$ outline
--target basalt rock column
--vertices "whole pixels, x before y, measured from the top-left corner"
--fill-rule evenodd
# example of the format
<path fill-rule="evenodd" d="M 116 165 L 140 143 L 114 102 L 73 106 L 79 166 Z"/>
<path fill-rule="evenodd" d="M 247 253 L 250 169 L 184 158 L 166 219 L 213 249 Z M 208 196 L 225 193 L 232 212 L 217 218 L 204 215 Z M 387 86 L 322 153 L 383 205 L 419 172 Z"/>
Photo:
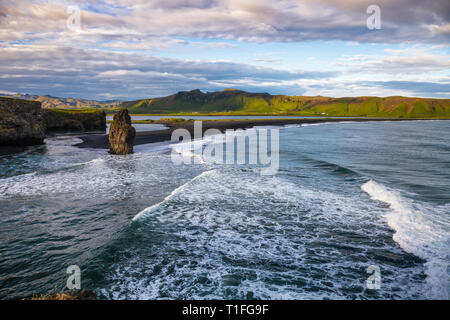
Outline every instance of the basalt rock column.
<path fill-rule="evenodd" d="M 113 121 L 110 127 L 109 134 L 110 153 L 112 154 L 123 155 L 133 153 L 133 144 L 136 133 L 135 128 L 131 124 L 131 119 L 128 113 L 128 109 L 122 109 L 114 116 Z"/>

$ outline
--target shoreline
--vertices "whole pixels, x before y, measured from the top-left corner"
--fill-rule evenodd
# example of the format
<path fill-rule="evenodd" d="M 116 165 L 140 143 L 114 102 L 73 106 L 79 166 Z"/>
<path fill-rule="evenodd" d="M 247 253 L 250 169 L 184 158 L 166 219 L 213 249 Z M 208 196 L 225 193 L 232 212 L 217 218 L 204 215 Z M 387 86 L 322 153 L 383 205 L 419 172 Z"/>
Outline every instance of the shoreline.
<path fill-rule="evenodd" d="M 355 122 L 391 121 L 406 121 L 429 120 L 437 120 L 435 119 L 421 119 L 399 118 L 351 118 L 347 119 L 323 118 L 316 118 L 312 119 L 255 119 L 199 120 L 202 121 L 202 134 L 209 129 L 217 129 L 224 133 L 225 130 L 248 129 L 257 126 L 280 126 L 292 124 L 307 124 L 337 122 L 344 122 L 348 121 Z M 179 123 L 163 122 L 158 122 L 169 127 L 168 129 L 152 131 L 137 132 L 134 142 L 134 146 L 145 144 L 158 142 L 171 141 L 172 132 L 177 129 L 187 129 L 193 136 L 194 130 L 194 121 L 187 121 Z M 84 142 L 73 145 L 80 148 L 109 149 L 109 143 L 108 134 L 89 134 L 78 137 Z"/>

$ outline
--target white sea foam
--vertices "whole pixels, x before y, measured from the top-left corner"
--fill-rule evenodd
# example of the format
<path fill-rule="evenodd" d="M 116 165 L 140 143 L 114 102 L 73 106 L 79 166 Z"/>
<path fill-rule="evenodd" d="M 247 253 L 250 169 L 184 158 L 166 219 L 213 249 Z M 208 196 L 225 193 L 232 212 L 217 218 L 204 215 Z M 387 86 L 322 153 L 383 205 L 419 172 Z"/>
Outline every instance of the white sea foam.
<path fill-rule="evenodd" d="M 367 251 L 380 250 L 378 241 L 374 246 L 371 239 L 379 239 L 380 231 L 384 235 L 387 231 L 384 220 L 372 212 L 379 207 L 361 193 L 360 197 L 316 189 L 293 183 L 277 176 L 263 177 L 250 170 L 240 170 L 234 167 L 221 167 L 217 169 L 206 171 L 176 189 L 162 201 L 140 212 L 133 220 L 143 221 L 138 230 L 142 238 L 126 249 L 134 253 L 133 257 L 115 264 L 108 276 L 110 286 L 102 291 L 106 296 L 119 299 L 157 299 L 163 297 L 179 299 L 213 299 L 230 298 L 226 290 L 234 290 L 231 297 L 245 297 L 250 294 L 263 299 L 296 299 L 321 298 L 344 299 L 348 296 L 338 288 L 349 287 L 355 268 L 365 270 L 367 263 L 356 262 L 347 254 L 342 254 L 333 246 L 341 246 L 360 255 Z M 383 265 L 384 270 L 394 269 L 396 278 L 382 288 L 387 296 L 393 288 L 410 276 L 410 271 L 419 272 L 416 265 L 402 269 L 402 273 L 390 265 Z M 166 235 L 163 244 L 151 236 L 156 231 Z M 346 242 L 342 231 L 362 240 Z M 146 258 L 148 251 L 145 244 L 148 236 L 152 246 L 151 258 Z M 384 251 L 401 254 L 401 249 L 392 245 Z M 173 258 L 173 249 L 184 252 L 179 261 Z M 361 287 L 366 278 L 353 279 L 354 285 Z M 229 285 L 230 278 L 236 277 L 235 285 Z M 411 295 L 419 291 L 411 284 Z M 331 287 L 321 284 L 321 280 L 332 284 Z M 198 283 L 201 278 L 208 279 L 207 283 Z M 271 269 L 271 263 L 281 271 Z M 322 261 L 312 263 L 310 259 L 317 259 Z M 317 289 L 308 290 L 311 284 Z M 152 271 L 154 267 L 159 268 L 157 272 Z M 300 267 L 308 271 L 299 272 Z M 298 286 L 297 281 L 306 283 Z"/>
<path fill-rule="evenodd" d="M 329 124 L 333 122 L 322 122 L 320 123 L 305 123 L 301 124 L 301 127 L 319 126 Z"/>
<path fill-rule="evenodd" d="M 209 170 L 211 171 L 206 171 L 200 174 L 192 179 L 186 183 L 180 186 L 175 189 L 162 201 L 143 210 L 134 216 L 132 220 L 135 221 L 139 219 L 149 215 L 152 211 L 171 199 L 171 198 L 184 189 L 190 184 L 194 181 L 206 175 L 208 175 L 214 172 L 214 170 Z"/>
<path fill-rule="evenodd" d="M 449 206 L 433 206 L 415 202 L 401 195 L 400 193 L 374 181 L 370 180 L 361 187 L 372 199 L 388 204 L 391 210 L 385 216 L 388 224 L 395 232 L 393 238 L 404 250 L 413 254 L 427 261 L 425 264 L 425 271 L 427 275 L 427 284 L 425 295 L 430 298 L 450 299 L 450 283 L 448 270 L 450 258 L 450 222 L 448 218 Z"/>
<path fill-rule="evenodd" d="M 45 196 L 61 194 L 69 194 L 72 196 L 81 196 L 87 198 L 91 197 L 94 198 L 99 197 L 106 198 L 123 197 L 148 183 L 160 181 L 160 177 L 156 174 L 145 170 L 146 163 L 151 162 L 157 155 L 149 154 L 134 154 L 128 157 L 114 157 L 106 155 L 86 161 L 72 164 L 65 161 L 59 161 L 59 156 L 57 156 L 48 163 L 44 163 L 46 167 L 34 172 L 0 179 L 0 199 L 29 196 Z M 141 174 L 135 171 L 136 167 L 143 168 Z M 132 180 L 132 186 L 129 185 Z"/>
<path fill-rule="evenodd" d="M 238 136 L 244 134 L 246 130 L 253 130 L 251 129 L 243 129 L 245 130 L 228 131 L 224 133 L 217 134 L 204 136 L 201 138 L 186 142 L 182 142 L 171 144 L 170 147 L 176 152 L 188 158 L 194 157 L 200 162 L 198 163 L 207 164 L 203 159 L 203 148 L 208 145 L 218 143 L 218 142 L 223 143 L 226 141 L 226 137 Z"/>
<path fill-rule="evenodd" d="M 105 159 L 101 158 L 97 158 L 89 161 L 79 163 L 75 163 L 75 164 L 64 167 L 64 169 L 71 167 L 77 166 L 81 166 L 85 165 L 101 163 L 105 162 Z"/>
<path fill-rule="evenodd" d="M 197 158 L 198 162 L 204 164 L 206 163 L 203 161 L 202 152 L 204 146 L 212 142 L 212 138 L 210 137 L 204 137 L 203 139 L 199 139 L 187 142 L 183 142 L 172 144 L 170 146 L 173 150 L 174 151 L 188 158 Z"/>
<path fill-rule="evenodd" d="M 296 128 L 301 127 L 301 124 L 288 124 L 286 125 L 285 125 L 279 128 L 284 129 Z"/>
<path fill-rule="evenodd" d="M 299 126 L 305 127 L 316 126 L 317 126 L 333 124 L 342 124 L 357 123 L 361 123 L 357 121 L 353 121 L 349 120 L 347 121 L 337 121 L 339 122 L 333 121 L 328 122 L 312 123 L 304 123 Z"/>

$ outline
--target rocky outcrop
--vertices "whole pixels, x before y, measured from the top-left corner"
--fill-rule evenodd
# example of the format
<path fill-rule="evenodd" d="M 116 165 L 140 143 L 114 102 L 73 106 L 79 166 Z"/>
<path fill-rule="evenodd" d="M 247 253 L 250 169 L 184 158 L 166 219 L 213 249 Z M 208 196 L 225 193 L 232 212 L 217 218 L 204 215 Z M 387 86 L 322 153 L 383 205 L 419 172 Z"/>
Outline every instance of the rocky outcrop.
<path fill-rule="evenodd" d="M 131 124 L 131 119 L 128 113 L 128 109 L 121 109 L 116 115 L 115 114 L 109 130 L 109 136 L 110 154 L 116 154 L 121 155 L 133 153 L 133 146 L 134 140 L 136 133 L 135 128 Z"/>
<path fill-rule="evenodd" d="M 30 298 L 26 298 L 23 300 L 96 300 L 97 298 L 96 294 L 94 291 L 90 290 L 71 290 L 73 291 L 62 292 L 54 294 L 41 294 L 37 295 L 37 294 L 34 295 Z"/>
<path fill-rule="evenodd" d="M 83 110 L 57 109 L 43 109 L 43 117 L 47 131 L 86 131 L 93 130 L 106 131 L 106 113 L 102 110 L 97 110 L 93 109 Z"/>
<path fill-rule="evenodd" d="M 41 108 L 41 103 L 37 101 L 30 101 L 8 98 L 0 98 L 0 145 L 5 146 L 22 146 L 42 144 L 45 136 L 45 129 L 42 117 Z"/>

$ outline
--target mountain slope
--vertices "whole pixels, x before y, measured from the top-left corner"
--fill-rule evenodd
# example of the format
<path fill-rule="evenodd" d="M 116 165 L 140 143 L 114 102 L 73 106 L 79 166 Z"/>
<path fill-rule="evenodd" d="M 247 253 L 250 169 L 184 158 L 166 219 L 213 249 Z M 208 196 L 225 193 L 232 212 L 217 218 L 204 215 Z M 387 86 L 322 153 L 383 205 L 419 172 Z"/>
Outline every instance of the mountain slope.
<path fill-rule="evenodd" d="M 223 91 L 203 93 L 199 89 L 190 91 L 182 91 L 170 96 L 165 97 L 125 102 L 120 105 L 129 109 L 130 113 L 155 113 L 215 113 L 240 114 L 298 115 L 313 116 L 365 116 L 388 117 L 426 118 L 450 118 L 450 99 L 414 98 L 396 96 L 383 98 L 377 97 L 350 97 L 340 98 L 297 96 L 273 95 L 266 93 L 250 93 L 240 90 L 228 89 Z"/>
<path fill-rule="evenodd" d="M 114 108 L 120 105 L 124 101 L 118 100 L 100 101 L 90 100 L 78 98 L 61 98 L 49 96 L 48 95 L 42 96 L 35 95 L 23 94 L 18 93 L 13 95 L 0 95 L 2 96 L 20 99 L 29 100 L 40 101 L 43 108 L 54 108 L 67 109 L 88 108 L 109 109 Z"/>

